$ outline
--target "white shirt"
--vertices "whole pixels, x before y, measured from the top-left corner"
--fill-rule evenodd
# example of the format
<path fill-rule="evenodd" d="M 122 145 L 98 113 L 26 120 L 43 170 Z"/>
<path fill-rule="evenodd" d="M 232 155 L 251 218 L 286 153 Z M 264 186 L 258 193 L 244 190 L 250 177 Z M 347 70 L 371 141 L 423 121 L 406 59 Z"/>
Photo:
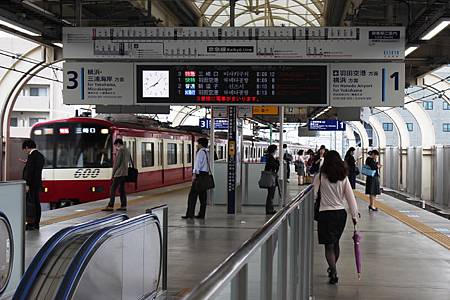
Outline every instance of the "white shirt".
<path fill-rule="evenodd" d="M 193 173 L 196 174 L 200 174 L 200 172 L 209 172 L 208 158 L 209 152 L 206 148 L 202 148 L 197 152 L 194 164 Z"/>
<path fill-rule="evenodd" d="M 338 181 L 335 183 L 331 183 L 326 176 L 327 175 L 322 174 L 319 181 L 320 176 L 316 175 L 314 179 L 314 188 L 315 200 L 317 197 L 318 190 L 320 185 L 321 194 L 320 207 L 319 211 L 336 210 L 345 209 L 344 202 L 344 198 L 348 205 L 352 218 L 357 218 L 358 214 L 358 210 L 356 200 L 352 189 L 349 181 L 347 176 L 344 180 Z"/>

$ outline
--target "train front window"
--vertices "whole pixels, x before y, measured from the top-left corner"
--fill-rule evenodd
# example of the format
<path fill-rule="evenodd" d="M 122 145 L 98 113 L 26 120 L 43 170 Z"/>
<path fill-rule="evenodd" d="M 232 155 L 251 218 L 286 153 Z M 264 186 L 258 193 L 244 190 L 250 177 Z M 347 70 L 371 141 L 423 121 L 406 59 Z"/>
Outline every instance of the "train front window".
<path fill-rule="evenodd" d="M 48 163 L 46 167 L 61 168 L 105 168 L 112 167 L 112 148 L 111 133 L 109 129 L 95 124 L 59 123 L 52 126 L 53 134 L 44 134 L 46 128 L 36 128 L 33 133 L 34 137 L 39 148 L 43 153 Z"/>

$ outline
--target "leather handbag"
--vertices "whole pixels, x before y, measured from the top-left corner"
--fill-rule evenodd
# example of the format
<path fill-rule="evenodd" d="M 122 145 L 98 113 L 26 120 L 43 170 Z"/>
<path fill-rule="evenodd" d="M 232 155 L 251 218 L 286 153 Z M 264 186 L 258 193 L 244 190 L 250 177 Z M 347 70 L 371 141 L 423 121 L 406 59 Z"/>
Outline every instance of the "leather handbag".
<path fill-rule="evenodd" d="M 208 155 L 209 154 L 205 151 L 204 151 L 206 158 L 208 166 L 208 173 L 206 174 L 196 174 L 195 187 L 198 192 L 202 192 L 215 188 L 215 184 L 213 175 L 211 174 L 211 170 Z"/>
<path fill-rule="evenodd" d="M 276 178 L 275 174 L 271 171 L 261 171 L 261 176 L 258 182 L 259 187 L 263 189 L 267 189 L 272 187 L 276 185 Z"/>
<path fill-rule="evenodd" d="M 314 220 L 317 221 L 319 220 L 320 211 L 321 193 L 321 173 L 319 176 L 319 187 L 316 200 L 315 199 L 314 208 Z"/>
<path fill-rule="evenodd" d="M 376 172 L 377 171 L 372 169 L 367 165 L 363 165 L 361 171 L 362 174 L 366 176 L 373 177 L 375 176 Z"/>
<path fill-rule="evenodd" d="M 132 182 L 137 183 L 138 177 L 138 170 L 139 169 L 135 168 L 133 160 L 130 153 L 130 160 L 131 166 L 128 167 L 128 174 L 126 177 L 126 182 Z"/>

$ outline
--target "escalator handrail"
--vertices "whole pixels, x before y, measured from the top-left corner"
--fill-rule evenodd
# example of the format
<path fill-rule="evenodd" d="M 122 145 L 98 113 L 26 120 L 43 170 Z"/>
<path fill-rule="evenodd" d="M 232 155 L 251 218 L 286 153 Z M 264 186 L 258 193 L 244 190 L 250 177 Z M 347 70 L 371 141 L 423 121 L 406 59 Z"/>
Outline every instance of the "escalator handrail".
<path fill-rule="evenodd" d="M 81 277 L 91 258 L 97 249 L 112 236 L 125 230 L 141 224 L 146 221 L 151 220 L 155 221 L 156 224 L 159 231 L 160 245 L 162 244 L 160 223 L 158 217 L 152 214 L 144 214 L 139 216 L 129 219 L 117 224 L 103 228 L 92 235 L 82 246 L 71 263 L 65 276 L 57 292 L 55 299 L 62 300 L 67 300 L 71 299 Z M 159 284 L 159 277 L 158 279 L 158 286 Z M 161 263 L 161 256 L 160 261 Z"/>
<path fill-rule="evenodd" d="M 128 216 L 124 214 L 113 214 L 106 217 L 90 221 L 65 228 L 56 233 L 44 244 L 35 256 L 24 274 L 16 291 L 12 299 L 13 300 L 24 300 L 28 299 L 28 296 L 40 271 L 44 266 L 47 260 L 58 247 L 60 243 L 71 235 L 76 233 L 76 232 L 99 226 L 104 223 L 108 223 L 117 219 L 118 222 L 128 219 Z"/>

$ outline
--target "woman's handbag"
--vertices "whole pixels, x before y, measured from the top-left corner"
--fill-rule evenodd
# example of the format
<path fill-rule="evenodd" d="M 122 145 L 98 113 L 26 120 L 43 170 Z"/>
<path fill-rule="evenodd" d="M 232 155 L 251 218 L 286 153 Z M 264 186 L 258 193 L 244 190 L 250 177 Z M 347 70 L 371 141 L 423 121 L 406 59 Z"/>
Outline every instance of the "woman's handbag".
<path fill-rule="evenodd" d="M 314 204 L 314 220 L 317 221 L 318 221 L 320 212 L 321 192 L 321 174 L 319 174 L 319 187 L 317 197 Z"/>
<path fill-rule="evenodd" d="M 128 167 L 128 174 L 126 177 L 126 182 L 130 182 L 137 183 L 138 177 L 138 170 L 139 169 L 135 168 L 133 160 L 130 153 L 130 160 L 131 166 Z"/>
<path fill-rule="evenodd" d="M 375 176 L 376 172 L 377 171 L 372 169 L 367 165 L 363 165 L 362 168 L 361 173 L 366 176 L 373 177 Z"/>
<path fill-rule="evenodd" d="M 263 189 L 267 189 L 275 186 L 276 184 L 276 175 L 271 171 L 261 171 L 261 176 L 258 182 L 259 187 Z"/>
<path fill-rule="evenodd" d="M 195 186 L 197 191 L 200 192 L 204 192 L 215 187 L 215 184 L 213 176 L 211 173 L 211 170 L 209 162 L 208 154 L 205 150 L 204 152 L 206 156 L 208 167 L 208 173 L 206 174 L 196 174 Z"/>

